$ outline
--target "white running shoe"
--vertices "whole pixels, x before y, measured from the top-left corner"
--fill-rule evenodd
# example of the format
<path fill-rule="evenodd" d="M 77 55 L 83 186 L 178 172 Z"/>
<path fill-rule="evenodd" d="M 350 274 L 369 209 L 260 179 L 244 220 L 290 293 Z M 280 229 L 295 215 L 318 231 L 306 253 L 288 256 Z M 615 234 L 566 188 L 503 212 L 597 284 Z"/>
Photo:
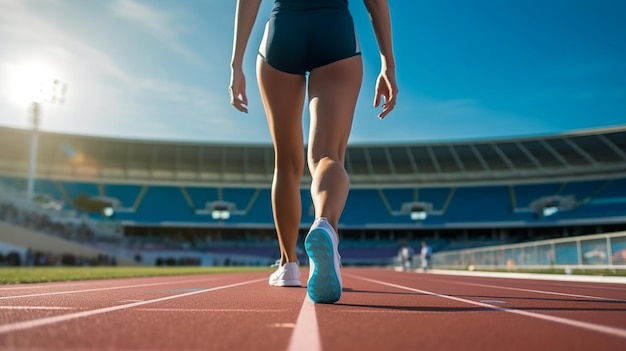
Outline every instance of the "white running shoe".
<path fill-rule="evenodd" d="M 320 218 L 313 223 L 308 234 L 305 239 L 305 249 L 309 257 L 309 264 L 310 268 L 307 286 L 308 297 L 315 303 L 332 303 L 336 302 L 340 299 L 342 291 L 342 284 L 340 268 L 341 266 L 341 260 L 338 251 L 338 238 L 336 232 L 328 222 L 326 218 Z"/>
<path fill-rule="evenodd" d="M 279 267 L 275 272 L 270 275 L 269 280 L 269 286 L 288 287 L 301 287 L 302 285 L 300 281 L 300 274 L 298 264 L 294 262 L 289 262 L 284 265 Z"/>

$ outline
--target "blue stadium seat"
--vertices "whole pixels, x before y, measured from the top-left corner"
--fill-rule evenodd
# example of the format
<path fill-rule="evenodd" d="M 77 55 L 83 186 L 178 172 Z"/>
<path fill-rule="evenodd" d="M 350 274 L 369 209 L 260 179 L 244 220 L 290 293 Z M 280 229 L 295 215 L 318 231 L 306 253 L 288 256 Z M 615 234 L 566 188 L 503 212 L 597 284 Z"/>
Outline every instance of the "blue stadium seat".
<path fill-rule="evenodd" d="M 479 225 L 498 222 L 507 223 L 551 224 L 561 220 L 587 219 L 622 216 L 626 213 L 626 178 L 610 180 L 600 180 L 560 183 L 555 182 L 519 185 L 503 185 L 464 187 L 409 188 L 369 189 L 351 188 L 340 222 L 341 228 L 368 228 L 390 226 L 408 227 L 417 224 L 424 228 L 444 227 L 453 224 L 474 224 Z M 181 223 L 202 223 L 215 224 L 218 220 L 213 219 L 209 211 L 199 215 L 195 210 L 205 210 L 206 203 L 224 201 L 234 204 L 237 210 L 225 221 L 225 225 L 249 224 L 264 227 L 273 227 L 273 221 L 270 189 L 235 187 L 196 186 L 183 188 L 179 186 L 145 186 L 134 184 L 100 184 L 91 182 L 54 181 L 47 179 L 37 179 L 35 191 L 66 200 L 66 208 L 71 206 L 72 200 L 82 193 L 92 196 L 104 196 L 118 199 L 123 209 L 129 210 L 139 201 L 138 207 L 134 211 L 120 211 L 115 214 L 117 219 L 131 221 L 138 224 Z M 539 198 L 550 195 L 575 196 L 578 201 L 582 201 L 578 207 L 543 218 L 528 209 L 528 205 Z M 418 223 L 410 219 L 410 215 L 401 213 L 402 205 L 415 200 L 431 204 L 435 213 Z M 309 189 L 301 189 L 302 209 L 301 226 L 306 227 L 312 223 L 314 217 Z M 26 184 L 26 179 L 1 176 L 0 180 L 3 184 L 21 188 Z"/>
<path fill-rule="evenodd" d="M 455 190 L 454 197 L 445 212 L 445 222 L 494 222 L 511 220 L 513 216 L 513 211 L 508 187 L 504 186 L 484 186 L 480 187 L 472 187 L 458 188 Z"/>
<path fill-rule="evenodd" d="M 385 206 L 377 190 L 373 189 L 352 189 L 349 193 L 344 211 L 340 220 L 340 223 L 346 226 L 354 226 L 361 225 L 365 222 L 372 223 L 386 223 L 390 222 L 391 216 L 388 209 Z"/>
<path fill-rule="evenodd" d="M 543 197 L 557 195 L 558 191 L 562 184 L 556 183 L 540 183 L 538 184 L 530 184 L 514 185 L 513 187 L 516 203 L 516 208 L 528 208 L 531 203 L 536 200 Z"/>
<path fill-rule="evenodd" d="M 195 209 L 205 209 L 207 203 L 213 202 L 219 200 L 219 196 L 217 188 L 197 187 L 186 187 L 185 189 L 189 196 L 192 202 Z"/>
<path fill-rule="evenodd" d="M 140 194 L 142 187 L 141 185 L 112 184 L 104 184 L 104 196 L 118 199 L 120 201 L 120 205 L 124 208 L 132 208 L 135 202 Z"/>

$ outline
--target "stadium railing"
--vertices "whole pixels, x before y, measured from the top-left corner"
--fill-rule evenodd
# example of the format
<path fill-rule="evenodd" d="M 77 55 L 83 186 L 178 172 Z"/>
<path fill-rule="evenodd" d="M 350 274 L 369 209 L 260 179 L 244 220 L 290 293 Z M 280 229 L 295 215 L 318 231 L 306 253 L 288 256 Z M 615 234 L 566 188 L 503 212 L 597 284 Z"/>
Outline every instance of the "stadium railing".
<path fill-rule="evenodd" d="M 510 270 L 523 269 L 626 269 L 626 231 L 620 232 L 554 239 L 522 243 L 441 252 L 433 254 L 433 266 L 439 268 L 464 269 Z"/>

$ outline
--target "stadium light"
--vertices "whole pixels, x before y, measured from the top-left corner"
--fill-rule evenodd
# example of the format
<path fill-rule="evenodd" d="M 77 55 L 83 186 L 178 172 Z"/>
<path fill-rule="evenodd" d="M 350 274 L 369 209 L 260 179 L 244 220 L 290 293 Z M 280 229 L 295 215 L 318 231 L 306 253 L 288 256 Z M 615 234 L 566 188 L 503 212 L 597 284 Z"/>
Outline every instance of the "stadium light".
<path fill-rule="evenodd" d="M 390 213 L 395 216 L 404 216 L 408 215 L 411 220 L 416 221 L 422 221 L 426 219 L 428 215 L 433 213 L 432 204 L 427 202 L 417 201 L 412 201 L 403 203 L 400 211 Z"/>
<path fill-rule="evenodd" d="M 41 110 L 41 104 L 45 102 L 52 104 L 63 104 L 65 99 L 65 94 L 67 90 L 67 84 L 61 82 L 57 79 L 49 81 L 43 79 L 35 80 L 31 77 L 31 81 L 26 83 L 33 85 L 28 92 L 27 98 L 31 99 L 32 113 L 32 124 L 31 145 L 27 188 L 27 201 L 33 201 L 37 156 L 38 150 L 39 129 Z"/>
<path fill-rule="evenodd" d="M 537 199 L 532 202 L 529 207 L 535 214 L 537 218 L 543 218 L 555 215 L 559 212 L 571 210 L 575 208 L 580 205 L 580 204 L 573 195 L 562 196 L 560 195 L 551 195 L 549 196 L 545 196 Z"/>
<path fill-rule="evenodd" d="M 544 207 L 543 206 L 542 213 L 543 217 L 547 217 L 555 214 L 559 211 L 558 207 L 554 205 L 549 205 Z"/>
<path fill-rule="evenodd" d="M 205 204 L 205 208 L 194 210 L 195 214 L 202 215 L 210 215 L 215 220 L 224 221 L 222 220 L 227 220 L 233 215 L 243 215 L 246 213 L 243 211 L 237 211 L 235 203 L 219 200 L 217 201 L 208 202 Z"/>
<path fill-rule="evenodd" d="M 119 200 L 115 198 L 99 197 L 92 197 L 85 193 L 81 193 L 74 199 L 73 204 L 74 208 L 83 211 L 90 213 L 96 213 L 101 214 L 109 218 L 113 217 L 115 213 L 115 208 L 119 208 L 120 204 Z"/>
<path fill-rule="evenodd" d="M 223 205 L 215 205 L 211 213 L 212 214 L 212 218 L 218 220 L 226 220 L 230 218 L 230 212 L 227 206 Z"/>
<path fill-rule="evenodd" d="M 425 209 L 421 206 L 416 205 L 411 208 L 410 217 L 413 220 L 417 221 L 421 220 L 425 220 L 427 217 L 427 213 Z"/>
<path fill-rule="evenodd" d="M 102 212 L 103 212 L 104 216 L 109 217 L 109 218 L 113 216 L 115 212 L 113 208 L 114 207 L 108 206 L 104 208 Z"/>

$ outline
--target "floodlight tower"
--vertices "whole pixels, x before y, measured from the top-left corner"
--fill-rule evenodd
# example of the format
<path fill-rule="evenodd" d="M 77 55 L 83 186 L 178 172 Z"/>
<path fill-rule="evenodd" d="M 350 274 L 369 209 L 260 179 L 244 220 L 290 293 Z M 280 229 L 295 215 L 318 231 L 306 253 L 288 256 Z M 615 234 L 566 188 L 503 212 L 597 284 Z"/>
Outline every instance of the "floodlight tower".
<path fill-rule="evenodd" d="M 55 79 L 51 82 L 41 81 L 35 89 L 32 104 L 32 125 L 30 156 L 27 189 L 27 200 L 32 201 L 33 197 L 35 181 L 37 157 L 38 151 L 39 127 L 41 116 L 41 104 L 45 102 L 52 104 L 64 104 L 65 96 L 67 89 L 67 84 L 61 82 L 57 79 Z"/>

